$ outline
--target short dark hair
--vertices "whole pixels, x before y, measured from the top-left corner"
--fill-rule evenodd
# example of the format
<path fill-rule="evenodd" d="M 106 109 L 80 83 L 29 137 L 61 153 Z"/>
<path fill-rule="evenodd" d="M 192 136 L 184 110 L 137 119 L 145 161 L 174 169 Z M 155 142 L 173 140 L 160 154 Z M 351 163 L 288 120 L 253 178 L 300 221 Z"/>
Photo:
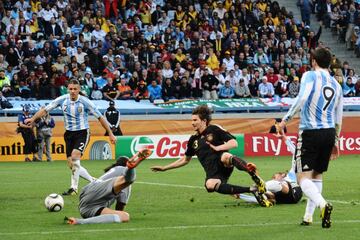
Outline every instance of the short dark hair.
<path fill-rule="evenodd" d="M 69 85 L 70 84 L 80 85 L 79 81 L 76 79 L 70 79 L 69 81 Z"/>
<path fill-rule="evenodd" d="M 319 67 L 327 69 L 330 65 L 332 57 L 332 55 L 330 51 L 324 48 L 317 48 L 314 52 L 312 56 L 313 58 L 319 66 Z"/>
<path fill-rule="evenodd" d="M 207 105 L 201 105 L 192 110 L 192 115 L 198 115 L 201 121 L 202 120 L 206 120 L 207 124 L 208 125 L 212 119 L 211 114 L 212 111 L 211 110 Z"/>

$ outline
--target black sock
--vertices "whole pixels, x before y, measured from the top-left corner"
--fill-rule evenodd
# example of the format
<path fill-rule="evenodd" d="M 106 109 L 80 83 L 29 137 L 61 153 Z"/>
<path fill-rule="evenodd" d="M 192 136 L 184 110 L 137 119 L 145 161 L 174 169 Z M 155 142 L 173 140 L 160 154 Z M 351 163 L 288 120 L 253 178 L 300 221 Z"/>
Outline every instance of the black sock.
<path fill-rule="evenodd" d="M 215 191 L 222 194 L 234 194 L 245 193 L 250 192 L 250 187 L 245 187 L 233 185 L 225 183 L 221 183 L 217 189 Z"/>
<path fill-rule="evenodd" d="M 241 171 L 245 171 L 248 172 L 247 163 L 246 161 L 236 156 L 232 156 L 232 165 L 234 165 L 237 169 Z"/>

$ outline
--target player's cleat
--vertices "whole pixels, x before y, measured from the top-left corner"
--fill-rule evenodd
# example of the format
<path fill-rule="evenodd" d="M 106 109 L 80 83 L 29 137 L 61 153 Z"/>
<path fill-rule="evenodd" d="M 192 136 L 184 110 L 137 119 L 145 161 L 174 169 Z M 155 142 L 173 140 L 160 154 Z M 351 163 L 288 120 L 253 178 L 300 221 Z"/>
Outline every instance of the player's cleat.
<path fill-rule="evenodd" d="M 129 169 L 135 168 L 136 166 L 140 164 L 140 162 L 144 160 L 150 156 L 152 152 L 150 149 L 145 149 L 147 148 L 143 149 L 138 152 L 128 160 L 126 164 Z"/>
<path fill-rule="evenodd" d="M 299 224 L 302 226 L 309 226 L 313 223 L 312 222 L 304 220 L 301 220 L 303 221 Z"/>
<path fill-rule="evenodd" d="M 273 203 L 268 200 L 264 194 L 261 194 L 257 189 L 256 191 L 252 191 L 253 194 L 258 202 L 260 206 L 265 207 L 272 207 L 273 205 Z"/>
<path fill-rule="evenodd" d="M 256 170 L 254 171 L 250 171 L 249 173 L 252 179 L 255 183 L 257 186 L 259 193 L 264 194 L 266 191 L 265 183 L 264 180 L 263 180 L 256 174 Z M 249 162 L 248 165 L 250 164 Z"/>
<path fill-rule="evenodd" d="M 332 204 L 330 203 L 326 203 L 325 207 L 321 209 L 321 214 L 320 216 L 322 220 L 322 228 L 330 228 L 331 226 L 331 215 L 333 208 Z"/>
<path fill-rule="evenodd" d="M 76 225 L 77 223 L 75 219 L 76 218 L 70 217 L 65 216 L 64 218 L 64 222 L 67 224 L 72 225 Z"/>
<path fill-rule="evenodd" d="M 66 191 L 62 193 L 62 195 L 67 196 L 73 195 L 77 195 L 77 191 L 75 189 L 71 188 Z"/>

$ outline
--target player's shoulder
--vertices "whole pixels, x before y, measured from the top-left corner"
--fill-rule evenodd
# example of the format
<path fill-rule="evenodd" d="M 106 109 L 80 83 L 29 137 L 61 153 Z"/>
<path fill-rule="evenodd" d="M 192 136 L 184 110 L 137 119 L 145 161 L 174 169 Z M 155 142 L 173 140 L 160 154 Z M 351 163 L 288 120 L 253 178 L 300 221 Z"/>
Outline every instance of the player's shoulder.
<path fill-rule="evenodd" d="M 334 84 L 338 90 L 342 90 L 342 87 L 340 83 L 332 76 L 331 77 L 333 85 Z"/>
<path fill-rule="evenodd" d="M 54 100 L 52 101 L 57 103 L 59 104 L 63 103 L 65 101 L 70 99 L 70 94 L 66 94 L 62 95 L 58 97 Z"/>
<path fill-rule="evenodd" d="M 94 104 L 93 103 L 88 97 L 81 95 L 79 95 L 79 101 L 88 105 L 90 104 Z"/>
<path fill-rule="evenodd" d="M 209 126 L 208 124 L 207 131 L 217 131 L 219 130 L 227 132 L 228 131 L 221 126 L 222 125 L 214 124 L 210 124 Z"/>
<path fill-rule="evenodd" d="M 307 72 L 303 73 L 302 77 L 302 81 L 311 82 L 311 81 L 315 81 L 316 77 L 317 79 L 317 75 L 316 71 L 311 70 L 309 71 L 305 71 Z"/>
<path fill-rule="evenodd" d="M 200 137 L 200 134 L 198 132 L 194 132 L 189 138 L 189 141 L 193 141 L 195 139 Z"/>

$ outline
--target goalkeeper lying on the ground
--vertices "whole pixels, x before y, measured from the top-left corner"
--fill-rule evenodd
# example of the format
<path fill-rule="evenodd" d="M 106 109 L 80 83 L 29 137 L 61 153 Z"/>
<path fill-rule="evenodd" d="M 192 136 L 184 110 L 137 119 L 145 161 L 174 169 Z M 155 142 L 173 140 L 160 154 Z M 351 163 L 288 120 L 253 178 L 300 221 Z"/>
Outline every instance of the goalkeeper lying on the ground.
<path fill-rule="evenodd" d="M 296 180 L 295 169 L 295 159 L 294 161 L 295 146 L 292 142 L 291 139 L 286 136 L 283 131 L 280 131 L 277 136 L 279 138 L 283 140 L 286 144 L 290 150 L 293 155 L 291 169 L 287 172 L 279 172 L 274 174 L 271 180 L 266 181 L 266 187 L 267 191 L 265 194 L 270 202 L 281 204 L 282 203 L 290 204 L 299 202 L 302 197 L 302 191 Z M 257 201 L 255 197 L 244 194 L 239 194 L 234 197 L 242 199 L 248 202 L 252 202 L 257 203 Z"/>

